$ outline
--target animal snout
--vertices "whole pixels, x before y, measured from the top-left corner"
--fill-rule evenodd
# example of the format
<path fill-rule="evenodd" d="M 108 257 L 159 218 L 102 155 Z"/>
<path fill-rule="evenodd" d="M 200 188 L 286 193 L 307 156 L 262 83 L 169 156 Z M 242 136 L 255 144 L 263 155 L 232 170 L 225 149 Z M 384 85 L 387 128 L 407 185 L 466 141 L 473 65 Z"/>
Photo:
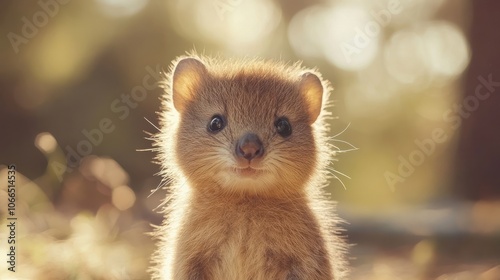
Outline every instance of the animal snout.
<path fill-rule="evenodd" d="M 264 153 L 264 149 L 263 145 L 261 141 L 257 135 L 253 133 L 248 133 L 241 137 L 238 141 L 236 145 L 236 156 L 246 159 L 250 161 L 250 160 L 261 157 Z"/>

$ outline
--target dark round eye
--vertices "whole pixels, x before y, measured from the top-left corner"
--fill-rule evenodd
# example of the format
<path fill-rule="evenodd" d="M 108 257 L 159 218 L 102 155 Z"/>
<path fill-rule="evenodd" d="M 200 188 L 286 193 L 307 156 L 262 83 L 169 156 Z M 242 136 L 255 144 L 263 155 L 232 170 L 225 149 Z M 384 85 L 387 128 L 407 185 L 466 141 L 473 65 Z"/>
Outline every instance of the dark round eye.
<path fill-rule="evenodd" d="M 275 126 L 276 127 L 278 134 L 279 134 L 283 137 L 287 137 L 291 135 L 292 131 L 292 128 L 287 118 L 283 117 L 276 119 Z"/>
<path fill-rule="evenodd" d="M 219 115 L 214 115 L 208 125 L 208 129 L 209 131 L 214 133 L 218 132 L 223 129 L 225 125 L 223 117 Z"/>

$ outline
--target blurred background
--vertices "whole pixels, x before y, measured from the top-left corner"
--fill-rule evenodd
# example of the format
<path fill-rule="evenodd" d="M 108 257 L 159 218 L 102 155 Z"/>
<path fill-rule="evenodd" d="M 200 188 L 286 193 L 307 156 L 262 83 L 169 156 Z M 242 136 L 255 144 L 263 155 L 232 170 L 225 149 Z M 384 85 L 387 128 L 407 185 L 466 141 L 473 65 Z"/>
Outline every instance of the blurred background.
<path fill-rule="evenodd" d="M 302 60 L 307 67 L 317 67 L 334 86 L 331 132 L 338 151 L 328 191 L 337 202 L 339 215 L 348 222 L 344 225 L 351 248 L 352 279 L 500 279 L 500 16 L 500 2 L 481 0 L 344 0 L 303 1 L 293 0 L 54 0 L 24 1 L 4 0 L 0 4 L 0 185 L 1 216 L 0 273 L 0 279 L 149 279 L 146 269 L 155 244 L 146 233 L 161 222 L 158 206 L 168 191 L 160 186 L 159 166 L 153 162 L 154 153 L 140 150 L 152 148 L 149 134 L 157 132 L 161 90 L 156 85 L 161 78 L 158 73 L 169 68 L 172 59 L 194 49 L 201 53 L 226 57 L 253 56 L 290 61 Z M 8 272 L 7 167 L 16 164 L 17 272 Z"/>

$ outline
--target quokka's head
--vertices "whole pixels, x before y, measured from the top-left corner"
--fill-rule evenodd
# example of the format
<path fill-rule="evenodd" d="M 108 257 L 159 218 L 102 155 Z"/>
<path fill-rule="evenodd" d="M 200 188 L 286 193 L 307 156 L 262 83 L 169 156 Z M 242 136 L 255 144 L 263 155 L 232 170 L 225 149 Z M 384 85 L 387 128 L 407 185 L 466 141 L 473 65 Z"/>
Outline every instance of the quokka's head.
<path fill-rule="evenodd" d="M 286 65 L 281 63 L 251 60 L 241 61 L 223 61 L 193 57 L 182 57 L 175 62 L 167 83 L 167 117 L 170 127 L 164 127 L 166 134 L 171 133 L 172 149 L 170 166 L 174 166 L 180 170 L 191 186 L 207 190 L 213 188 L 235 192 L 271 193 L 277 191 L 293 192 L 300 191 L 318 166 L 318 139 L 321 135 L 314 126 L 321 114 L 327 87 L 316 72 L 302 69 L 299 65 Z"/>

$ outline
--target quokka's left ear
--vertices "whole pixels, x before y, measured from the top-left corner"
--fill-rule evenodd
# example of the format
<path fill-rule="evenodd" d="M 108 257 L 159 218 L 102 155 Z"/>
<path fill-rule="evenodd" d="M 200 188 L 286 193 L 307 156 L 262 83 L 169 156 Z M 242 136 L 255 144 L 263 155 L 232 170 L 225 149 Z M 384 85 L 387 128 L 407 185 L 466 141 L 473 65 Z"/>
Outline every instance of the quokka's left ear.
<path fill-rule="evenodd" d="M 324 90 L 322 83 L 318 76 L 310 72 L 305 72 L 301 77 L 299 88 L 300 92 L 306 101 L 307 103 L 310 124 L 314 123 L 318 117 L 321 111 L 322 107 L 323 92 Z"/>

